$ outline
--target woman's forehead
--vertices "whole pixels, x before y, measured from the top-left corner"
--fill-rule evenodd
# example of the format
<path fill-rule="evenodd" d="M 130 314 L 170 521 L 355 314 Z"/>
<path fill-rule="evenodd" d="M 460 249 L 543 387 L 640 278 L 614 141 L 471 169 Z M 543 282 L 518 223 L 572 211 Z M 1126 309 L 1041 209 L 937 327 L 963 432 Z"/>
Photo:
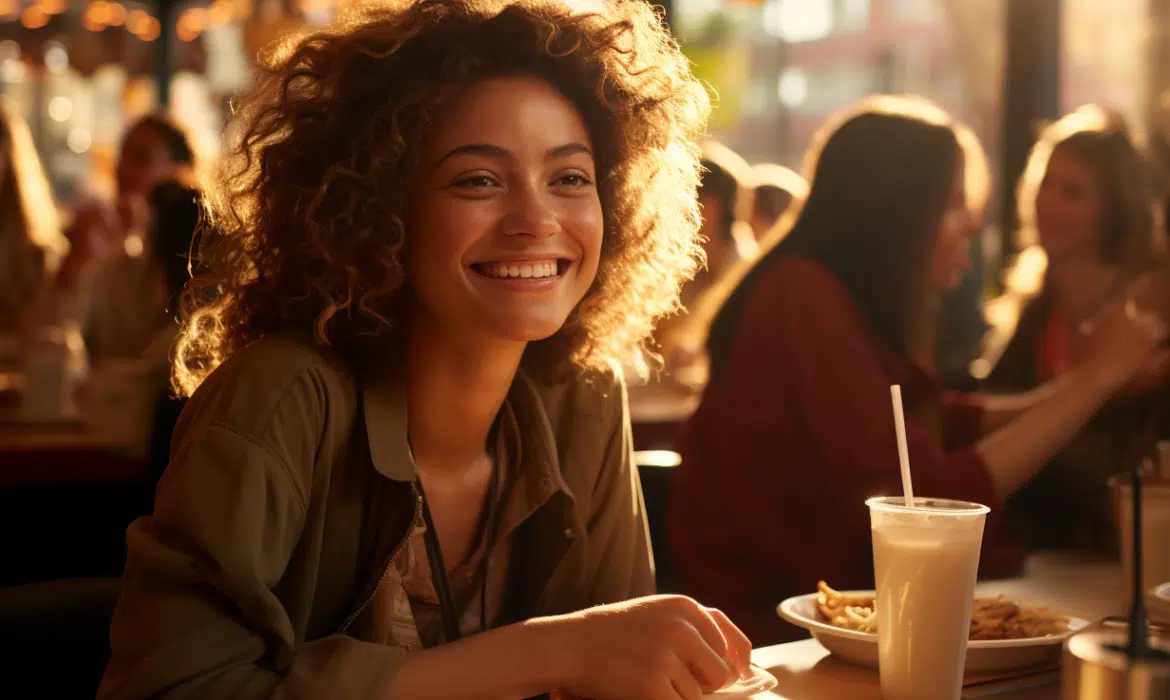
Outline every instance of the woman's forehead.
<path fill-rule="evenodd" d="M 424 146 L 424 160 L 434 164 L 450 152 L 473 144 L 499 147 L 512 153 L 529 152 L 542 153 L 568 143 L 581 143 L 590 146 L 589 134 L 582 117 L 571 101 L 547 81 L 535 76 L 507 76 L 481 80 L 463 91 L 444 108 Z"/>

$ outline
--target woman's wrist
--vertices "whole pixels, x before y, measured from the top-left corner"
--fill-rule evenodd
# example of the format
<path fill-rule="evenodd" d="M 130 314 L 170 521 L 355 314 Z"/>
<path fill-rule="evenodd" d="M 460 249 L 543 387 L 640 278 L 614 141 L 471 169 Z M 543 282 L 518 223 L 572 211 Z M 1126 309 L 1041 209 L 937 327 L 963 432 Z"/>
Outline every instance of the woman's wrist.
<path fill-rule="evenodd" d="M 1093 361 L 1085 363 L 1080 367 L 1073 371 L 1069 383 L 1100 397 L 1101 403 L 1105 403 L 1124 387 L 1132 372 L 1127 367 L 1121 367 L 1116 364 L 1103 361 Z"/>
<path fill-rule="evenodd" d="M 526 621 L 498 628 L 451 643 L 407 654 L 386 690 L 385 699 L 409 698 L 422 700 L 457 697 L 490 700 L 526 698 L 541 695 L 564 685 L 569 676 L 559 626 L 547 623 L 550 618 Z"/>
<path fill-rule="evenodd" d="M 576 662 L 565 633 L 566 618 L 562 616 L 536 618 L 511 626 L 516 628 L 515 647 L 517 657 L 526 665 L 535 689 L 531 695 L 543 693 L 566 686 L 574 676 Z"/>

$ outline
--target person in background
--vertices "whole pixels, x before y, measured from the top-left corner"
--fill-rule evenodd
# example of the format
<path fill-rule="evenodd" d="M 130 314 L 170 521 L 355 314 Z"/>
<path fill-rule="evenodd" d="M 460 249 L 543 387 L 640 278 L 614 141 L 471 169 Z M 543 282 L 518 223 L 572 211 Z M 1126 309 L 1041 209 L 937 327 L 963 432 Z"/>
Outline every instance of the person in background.
<path fill-rule="evenodd" d="M 37 326 L 56 324 L 57 319 L 50 292 L 52 276 L 70 247 L 59 227 L 56 204 L 26 123 L 7 99 L 0 99 L 0 367 L 19 364 L 25 336 Z"/>
<path fill-rule="evenodd" d="M 758 246 L 744 216 L 747 201 L 750 167 L 739 155 L 719 142 L 708 140 L 703 143 L 701 163 L 702 172 L 698 198 L 702 219 L 700 232 L 706 264 L 695 277 L 684 285 L 680 296 L 681 306 L 678 312 L 662 320 L 654 332 L 654 343 L 663 360 L 663 373 L 668 381 L 693 389 L 700 385 L 702 380 L 692 378 L 693 371 L 701 362 L 702 332 L 693 315 L 694 311 L 704 305 L 711 292 L 741 261 L 753 259 L 758 251 Z"/>
<path fill-rule="evenodd" d="M 127 239 L 140 236 L 149 214 L 147 198 L 154 185 L 178 169 L 194 167 L 194 152 L 186 133 L 164 114 L 155 114 L 141 118 L 129 127 L 124 136 L 115 175 L 115 201 L 111 204 L 97 200 L 87 200 L 75 214 L 73 222 L 65 232 L 71 243 L 70 253 L 59 270 L 58 285 L 66 289 L 76 289 L 85 285 L 100 265 L 124 253 Z"/>
<path fill-rule="evenodd" d="M 172 179 L 157 185 L 151 193 L 151 206 L 154 216 L 152 256 L 155 273 L 156 298 L 160 309 L 157 331 L 142 358 L 143 369 L 147 376 L 147 392 L 155 400 L 147 423 L 150 427 L 147 448 L 147 464 L 151 483 L 155 484 L 168 463 L 172 433 L 186 400 L 182 397 L 174 395 L 169 382 L 171 358 L 179 330 L 179 314 L 181 295 L 191 277 L 198 250 L 209 235 L 202 220 L 202 191 L 180 180 Z"/>
<path fill-rule="evenodd" d="M 169 377 L 171 357 L 178 332 L 178 311 L 179 295 L 190 276 L 188 269 L 190 253 L 201 224 L 201 193 L 185 179 L 170 178 L 160 183 L 149 192 L 150 222 L 146 235 L 153 242 L 143 262 L 145 266 L 142 307 L 153 312 L 153 317 L 143 320 L 144 333 L 149 339 L 140 355 L 122 358 L 108 358 L 94 367 L 79 393 L 82 412 L 89 422 L 126 435 L 126 442 L 146 457 L 152 473 L 156 475 L 165 467 L 171 430 L 182 402 L 171 396 Z"/>
<path fill-rule="evenodd" d="M 113 207 L 97 202 L 80 211 L 68 232 L 75 251 L 66 262 L 61 283 L 75 290 L 78 300 L 78 313 L 91 360 L 96 364 L 112 359 L 134 358 L 142 353 L 150 341 L 160 309 L 155 305 L 149 248 L 153 243 L 147 234 L 150 211 L 148 198 L 154 186 L 168 177 L 192 178 L 195 165 L 194 152 L 186 133 L 165 115 L 155 114 L 141 119 L 131 126 L 124 139 L 116 173 L 117 200 Z"/>
<path fill-rule="evenodd" d="M 1046 268 L 1035 267 L 1028 294 L 1013 288 L 993 305 L 1012 312 L 989 340 L 986 361 L 994 366 L 985 382 L 987 391 L 1026 391 L 1067 375 L 1092 349 L 1092 339 L 1083 329 L 1139 275 L 1154 267 L 1165 243 L 1152 167 L 1135 146 L 1120 115 L 1090 104 L 1067 115 L 1046 128 L 1033 149 L 1019 185 L 1019 243 L 1026 252 L 1023 261 L 1038 247 L 1046 261 Z M 1116 403 L 1103 412 L 1044 469 L 1006 503 L 1011 527 L 1023 541 L 1035 548 L 1112 551 L 1118 542 L 1107 478 L 1130 468 L 1152 449 L 1167 396 L 1163 393 Z M 1009 281 L 1016 278 L 1025 266 L 1007 272 Z"/>
<path fill-rule="evenodd" d="M 762 163 L 752 167 L 751 173 L 754 184 L 750 192 L 751 203 L 749 224 L 755 237 L 762 244 L 766 235 L 795 203 L 799 203 L 807 196 L 808 184 L 799 174 L 786 167 L 771 163 Z"/>
<path fill-rule="evenodd" d="M 560 0 L 501 1 L 423 0 L 350 8 L 326 28 L 287 41 L 264 60 L 209 201 L 217 237 L 199 257 L 209 268 L 190 283 L 173 378 L 188 400 L 151 515 L 131 525 L 122 591 L 111 626 L 112 656 L 98 695 L 103 700 L 157 697 L 438 699 L 517 698 L 558 691 L 581 697 L 693 700 L 747 671 L 750 643 L 722 614 L 681 596 L 653 597 L 653 569 L 631 441 L 624 386 L 614 367 L 643 343 L 655 320 L 675 307 L 680 284 L 698 268 L 698 143 L 709 109 L 706 93 L 649 2 L 613 0 L 594 13 L 578 13 Z"/>
<path fill-rule="evenodd" d="M 684 301 L 699 294 L 740 260 L 754 258 L 758 248 L 747 222 L 744 209 L 750 192 L 751 168 L 738 154 L 717 141 L 709 140 L 704 143 L 701 164 L 703 171 L 698 197 L 703 219 L 701 233 L 706 260 L 706 269 L 687 286 L 693 291 L 683 290 Z"/>
<path fill-rule="evenodd" d="M 757 643 L 772 643 L 795 635 L 775 614 L 775 607 L 783 598 L 813 591 L 821 578 L 839 589 L 874 587 L 867 497 L 902 493 L 889 386 L 901 384 L 906 408 L 907 435 L 916 495 L 977 501 L 991 506 L 980 565 L 984 574 L 1008 574 L 1018 567 L 1020 549 L 1002 541 L 998 517 L 1004 500 L 1029 480 L 1137 371 L 1166 362 L 1164 323 L 1147 317 L 1152 280 L 1134 288 L 1136 315 L 1114 306 L 1100 316 L 1094 349 L 1064 381 L 1019 396 L 964 396 L 942 393 L 932 362 L 932 298 L 956 287 L 968 264 L 968 243 L 975 230 L 959 128 L 945 112 L 918 98 L 880 96 L 862 102 L 824 127 L 810 156 L 808 197 L 783 241 L 760 258 L 715 319 L 707 342 L 712 375 L 697 411 L 681 429 L 677 447 L 682 459 L 674 474 L 668 512 L 668 539 L 686 592 L 723 609 Z"/>
<path fill-rule="evenodd" d="M 941 385 L 948 390 L 971 392 L 979 389 L 981 377 L 977 378 L 973 370 L 979 366 L 983 340 L 988 329 L 984 316 L 984 235 L 988 233 L 986 212 L 991 192 L 992 176 L 985 152 L 976 134 L 965 126 L 957 123 L 956 135 L 962 148 L 969 204 L 977 230 L 973 236 L 970 249 L 971 264 L 956 289 L 939 296 L 934 311 L 936 332 L 935 347 L 935 362 Z"/>

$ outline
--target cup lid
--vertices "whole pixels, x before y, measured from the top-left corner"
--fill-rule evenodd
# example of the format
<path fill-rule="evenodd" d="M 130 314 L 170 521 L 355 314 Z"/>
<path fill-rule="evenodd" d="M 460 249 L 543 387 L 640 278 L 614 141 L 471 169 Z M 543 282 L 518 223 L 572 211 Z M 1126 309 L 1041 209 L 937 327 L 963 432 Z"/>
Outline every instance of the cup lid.
<path fill-rule="evenodd" d="M 914 507 L 907 507 L 904 496 L 879 496 L 869 498 L 865 502 L 869 508 L 888 512 L 953 515 L 972 515 L 991 512 L 989 507 L 978 503 L 949 499 L 914 496 Z"/>

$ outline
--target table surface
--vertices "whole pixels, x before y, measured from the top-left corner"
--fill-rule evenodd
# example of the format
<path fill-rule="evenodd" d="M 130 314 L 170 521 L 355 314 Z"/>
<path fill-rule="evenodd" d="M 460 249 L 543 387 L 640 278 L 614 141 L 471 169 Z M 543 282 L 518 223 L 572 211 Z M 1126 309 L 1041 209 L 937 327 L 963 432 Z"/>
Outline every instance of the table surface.
<path fill-rule="evenodd" d="M 31 423 L 20 419 L 12 410 L 0 410 L 0 487 L 50 486 L 72 484 L 126 482 L 142 477 L 146 466 L 131 437 L 115 430 L 100 428 L 77 421 L 68 421 Z"/>
<path fill-rule="evenodd" d="M 1022 577 L 1008 580 L 983 582 L 977 586 L 976 595 L 980 597 L 1002 595 L 1033 604 L 1042 604 L 1065 613 L 1095 621 L 1121 612 L 1125 595 L 1119 564 L 1071 553 L 1043 553 L 1029 558 Z M 780 683 L 774 691 L 756 696 L 759 700 L 774 698 L 789 700 L 817 700 L 848 697 L 852 700 L 881 700 L 877 672 L 836 660 L 816 640 L 808 640 L 760 648 L 753 652 L 753 661 L 773 674 Z M 1027 687 L 1006 691 L 983 685 L 964 690 L 963 699 L 990 696 L 995 689 L 994 697 L 1004 700 L 1059 700 L 1058 672 L 1052 671 L 1034 677 Z"/>
<path fill-rule="evenodd" d="M 761 648 L 753 651 L 753 662 L 772 673 L 779 681 L 776 690 L 756 695 L 755 700 L 781 698 L 785 700 L 830 700 L 840 698 L 855 700 L 881 700 L 877 671 L 844 663 L 830 656 L 827 650 L 812 638 L 802 641 Z M 995 697 L 1004 700 L 1059 700 L 1059 686 L 1056 672 L 1048 672 L 1034 677 L 1034 684 L 1014 691 L 996 692 Z M 964 700 L 990 695 L 993 689 L 990 685 L 969 687 L 962 696 Z"/>

